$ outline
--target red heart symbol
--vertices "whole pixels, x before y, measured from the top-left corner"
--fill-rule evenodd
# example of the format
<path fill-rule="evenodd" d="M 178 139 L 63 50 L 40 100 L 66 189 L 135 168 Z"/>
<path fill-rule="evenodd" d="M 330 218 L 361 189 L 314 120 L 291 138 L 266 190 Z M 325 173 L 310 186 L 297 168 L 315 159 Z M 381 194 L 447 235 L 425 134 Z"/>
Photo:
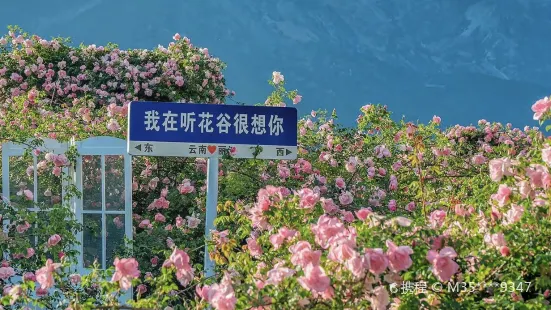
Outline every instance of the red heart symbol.
<path fill-rule="evenodd" d="M 214 154 L 214 151 L 215 153 L 217 147 L 213 145 L 211 145 L 207 147 L 208 151 L 212 154 Z"/>

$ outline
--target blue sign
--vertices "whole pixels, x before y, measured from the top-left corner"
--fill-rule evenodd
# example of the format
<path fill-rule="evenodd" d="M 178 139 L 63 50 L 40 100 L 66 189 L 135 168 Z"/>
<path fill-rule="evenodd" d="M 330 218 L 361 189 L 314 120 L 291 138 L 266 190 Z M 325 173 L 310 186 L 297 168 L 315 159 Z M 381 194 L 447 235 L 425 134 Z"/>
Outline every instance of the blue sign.
<path fill-rule="evenodd" d="M 296 109 L 288 107 L 247 106 L 181 103 L 150 102 L 131 102 L 129 106 L 128 135 L 128 152 L 133 155 L 163 156 L 204 157 L 220 157 L 227 153 L 238 158 L 254 158 L 267 159 L 295 159 L 297 154 L 297 124 L 298 118 Z M 262 152 L 255 151 L 259 145 Z"/>

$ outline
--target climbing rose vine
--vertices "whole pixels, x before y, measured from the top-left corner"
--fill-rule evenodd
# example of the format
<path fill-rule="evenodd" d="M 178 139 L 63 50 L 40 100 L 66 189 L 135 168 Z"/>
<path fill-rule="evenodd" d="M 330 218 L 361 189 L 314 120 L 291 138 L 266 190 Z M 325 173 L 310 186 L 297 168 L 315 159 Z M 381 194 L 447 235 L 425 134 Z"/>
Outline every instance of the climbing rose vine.
<path fill-rule="evenodd" d="M 93 190 L 101 186 L 98 157 L 83 156 L 83 193 L 71 186 L 67 169 L 74 167 L 78 154 L 74 148 L 62 155 L 40 148 L 43 137 L 63 141 L 106 135 L 125 138 L 127 104 L 133 100 L 223 103 L 232 93 L 224 87 L 223 64 L 206 50 L 194 47 L 188 39 L 175 35 L 168 48 L 123 51 L 112 45 L 71 47 L 65 39 L 45 40 L 13 28 L 0 41 L 0 142 L 27 143 L 26 156 L 10 158 L 10 203 L 3 203 L 0 214 L 4 223 L 0 246 L 4 256 L 0 269 L 1 305 L 6 309 L 35 305 L 57 309 L 85 309 L 121 306 L 120 297 L 132 289 L 134 298 L 126 303 L 136 308 L 171 309 L 380 309 L 513 308 L 546 309 L 551 289 L 550 221 L 551 143 L 537 128 L 518 128 L 482 120 L 475 126 L 440 127 L 440 118 L 435 116 L 426 124 L 394 120 L 386 106 L 370 104 L 361 108 L 355 128 L 340 127 L 336 112 L 313 111 L 299 121 L 299 157 L 292 161 L 269 161 L 223 158 L 220 167 L 220 199 L 216 229 L 207 244 L 217 265 L 215 278 L 205 278 L 202 272 L 206 160 L 190 158 L 133 158 L 133 240 L 113 240 L 106 270 L 94 261 L 93 251 L 84 255 L 90 273 L 80 274 L 75 269 L 77 232 L 94 232 L 93 225 L 77 221 L 70 208 L 71 197 L 81 197 L 91 208 L 101 202 Z M 125 199 L 117 182 L 124 168 L 119 158 L 105 158 L 110 208 L 120 208 Z M 295 91 L 286 91 L 284 74 L 274 72 L 269 82 L 275 88 L 264 104 L 274 106 L 301 103 L 302 97 Z M 550 100 L 545 98 L 533 104 L 534 118 L 542 124 L 549 118 Z M 124 228 L 124 219 L 114 216 L 109 222 L 113 232 Z M 38 197 L 34 197 L 33 176 L 38 173 Z"/>

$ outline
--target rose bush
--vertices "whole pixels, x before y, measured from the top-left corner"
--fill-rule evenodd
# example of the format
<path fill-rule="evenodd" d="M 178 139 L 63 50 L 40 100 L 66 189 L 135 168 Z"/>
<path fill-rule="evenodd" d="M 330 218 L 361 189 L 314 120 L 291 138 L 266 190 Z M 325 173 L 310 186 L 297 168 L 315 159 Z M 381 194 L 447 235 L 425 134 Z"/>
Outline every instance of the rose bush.
<path fill-rule="evenodd" d="M 551 144 L 537 128 L 516 129 L 509 125 L 479 121 L 478 126 L 456 126 L 443 130 L 436 115 L 427 125 L 394 120 L 385 106 L 367 105 L 362 108 L 355 128 L 340 127 L 336 113 L 314 112 L 299 121 L 299 159 L 292 161 L 267 161 L 226 158 L 221 161 L 217 230 L 209 244 L 211 256 L 217 263 L 217 279 L 206 279 L 202 274 L 206 160 L 134 157 L 133 210 L 134 230 L 132 247 L 122 246 L 112 250 L 110 268 L 103 271 L 96 263 L 87 276 L 75 273 L 75 232 L 90 229 L 76 221 L 69 207 L 69 198 L 82 195 L 70 184 L 61 198 L 65 169 L 73 165 L 78 155 L 73 148 L 64 155 L 38 151 L 41 139 L 47 137 L 64 141 L 102 135 L 125 138 L 127 103 L 136 100 L 223 103 L 231 92 L 224 87 L 223 64 L 206 50 L 197 48 L 177 34 L 168 48 L 160 47 L 152 51 L 121 51 L 115 45 L 70 47 L 64 38 L 47 41 L 14 28 L 0 42 L 0 129 L 0 142 L 11 141 L 29 143 L 27 155 L 13 160 L 10 167 L 11 197 L 0 213 L 6 222 L 0 247 L 5 257 L 0 268 L 1 302 L 6 309 L 34 304 L 51 308 L 85 309 L 101 306 L 117 307 L 121 294 L 132 288 L 135 297 L 128 303 L 137 308 L 292 309 L 387 309 L 510 308 L 543 309 L 549 306 L 551 261 L 549 239 L 551 233 L 549 201 Z M 264 105 L 298 104 L 303 98 L 295 91 L 286 91 L 284 75 L 274 71 L 270 84 L 275 88 Z M 84 197 L 91 206 L 99 201 L 85 191 L 99 186 L 95 158 L 82 158 L 91 167 L 86 171 Z M 534 118 L 542 123 L 549 118 L 551 103 L 546 97 L 533 105 Z M 36 156 L 40 195 L 34 203 L 32 155 Z M 113 165 L 112 174 L 120 173 L 121 166 Z"/>
<path fill-rule="evenodd" d="M 120 51 L 115 45 L 70 47 L 66 39 L 45 40 L 37 36 L 29 36 L 14 26 L 0 41 L 0 143 L 7 142 L 26 143 L 29 147 L 27 154 L 21 157 L 10 157 L 11 205 L 6 205 L 0 213 L 7 224 L 0 247 L 7 256 L 3 263 L 14 270 L 17 282 L 28 271 L 39 270 L 49 258 L 69 266 L 76 264 L 74 248 L 77 231 L 101 233 L 95 223 L 85 223 L 84 227 L 76 222 L 68 204 L 72 197 L 83 195 L 85 207 L 95 209 L 102 200 L 96 188 L 101 187 L 99 156 L 83 156 L 83 193 L 78 193 L 73 185 L 66 186 L 62 202 L 62 181 L 71 182 L 64 168 L 74 167 L 77 154 L 75 149 L 71 149 L 65 154 L 55 154 L 48 150 L 40 151 L 43 137 L 62 141 L 81 140 L 94 136 L 112 136 L 125 139 L 127 104 L 133 100 L 173 101 L 222 103 L 231 92 L 224 87 L 223 63 L 210 55 L 207 49 L 194 47 L 187 38 L 176 36 L 167 48 L 159 47 L 151 51 L 143 50 Z M 133 192 L 135 229 L 132 256 L 140 263 L 142 275 L 156 276 L 161 274 L 162 259 L 171 252 L 167 244 L 184 244 L 190 248 L 189 255 L 195 261 L 201 262 L 203 239 L 200 215 L 204 207 L 204 199 L 202 161 L 182 159 L 133 158 L 133 170 L 139 172 L 134 176 Z M 61 286 L 57 292 L 79 303 L 88 299 L 96 305 L 106 304 L 114 298 L 101 296 L 101 286 L 85 277 L 79 282 L 73 274 L 76 270 L 69 268 L 65 277 L 57 280 Z M 121 210 L 120 177 L 122 173 L 122 161 L 114 156 L 106 156 L 106 191 L 108 203 L 113 210 Z M 65 298 L 39 290 L 33 295 L 40 297 L 39 302 L 51 305 Z M 107 253 L 112 264 L 117 256 L 131 256 L 126 247 L 116 247 Z M 87 248 L 84 254 L 85 265 L 92 265 L 98 248 Z M 37 192 L 37 204 L 33 202 L 34 170 L 32 156 L 36 156 Z M 123 220 L 118 216 L 109 221 L 116 229 L 124 231 Z M 48 246 L 48 239 L 55 234 L 61 238 L 55 246 Z M 76 284 L 89 283 L 93 288 L 74 290 Z M 2 280 L 2 288 L 7 294 L 10 282 L 7 278 Z M 99 271 L 91 274 L 91 278 L 108 276 Z M 30 295 L 25 286 L 20 301 Z M 54 274 L 60 273 L 62 269 L 56 268 Z M 51 245 L 59 238 L 53 237 Z"/>

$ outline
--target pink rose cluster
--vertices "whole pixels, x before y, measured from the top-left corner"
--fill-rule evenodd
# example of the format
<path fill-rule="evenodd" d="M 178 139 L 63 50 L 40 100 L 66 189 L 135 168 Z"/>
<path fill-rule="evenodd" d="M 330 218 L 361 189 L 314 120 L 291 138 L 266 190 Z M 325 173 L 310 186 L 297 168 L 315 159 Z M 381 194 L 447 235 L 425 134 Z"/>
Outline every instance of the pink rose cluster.
<path fill-rule="evenodd" d="M 351 226 L 347 227 L 340 219 L 327 215 L 322 215 L 316 224 L 311 226 L 311 230 L 314 235 L 316 244 L 321 249 L 316 249 L 308 241 L 296 239 L 300 236 L 295 231 L 284 227 L 280 228 L 276 234 L 272 234 L 269 239 L 276 250 L 286 241 L 298 240 L 288 248 L 291 254 L 290 260 L 293 265 L 303 270 L 303 275 L 297 278 L 302 287 L 325 298 L 331 298 L 334 294 L 330 278 L 322 266 L 322 254 L 327 250 L 327 259 L 341 264 L 351 272 L 355 277 L 360 278 L 367 272 L 377 275 L 384 273 L 387 268 L 394 273 L 409 269 L 413 263 L 410 255 L 414 253 L 410 246 L 397 246 L 391 240 L 386 241 L 387 249 L 386 253 L 381 249 L 365 249 L 361 253 L 357 243 L 357 236 L 355 228 Z M 271 284 L 278 284 L 285 278 L 293 275 L 294 271 L 289 270 L 280 263 L 268 272 L 268 279 L 256 284 L 261 287 Z M 251 237 L 248 240 L 249 250 L 252 256 L 258 257 L 263 254 L 255 237 Z M 274 280 L 275 274 L 279 280 Z"/>
<path fill-rule="evenodd" d="M 203 300 L 209 303 L 214 309 L 219 310 L 231 310 L 235 309 L 236 304 L 237 300 L 232 284 L 231 277 L 229 273 L 225 273 L 223 277 L 221 282 L 218 284 L 199 286 L 201 285 L 196 286 L 196 294 Z"/>
<path fill-rule="evenodd" d="M 132 280 L 140 276 L 140 272 L 138 268 L 138 261 L 134 258 L 125 258 L 121 259 L 117 257 L 114 261 L 113 265 L 115 266 L 115 272 L 112 277 L 111 282 L 118 282 L 122 290 L 126 290 L 130 289 L 132 285 Z"/>
<path fill-rule="evenodd" d="M 45 266 L 39 269 L 35 272 L 36 280 L 39 284 L 41 290 L 47 290 L 55 286 L 55 281 L 53 275 L 56 270 L 61 267 L 61 263 L 55 263 L 50 259 L 48 259 Z"/>
<path fill-rule="evenodd" d="M 289 243 L 288 250 L 291 254 L 290 262 L 295 268 L 289 268 L 283 260 L 279 260 L 264 276 L 257 272 L 255 285 L 260 289 L 268 285 L 278 286 L 282 281 L 296 275 L 296 279 L 301 286 L 316 296 L 326 299 L 331 299 L 335 294 L 330 273 L 325 270 L 326 259 L 339 264 L 350 272 L 355 279 L 362 279 L 368 272 L 374 276 L 379 276 L 387 272 L 389 276 L 387 281 L 399 281 L 391 279 L 399 273 L 410 269 L 413 264 L 412 255 L 415 251 L 408 245 L 397 245 L 391 240 L 386 241 L 386 250 L 379 248 L 362 248 L 358 245 L 356 228 L 337 217 L 327 214 L 323 214 L 318 218 L 317 223 L 311 225 L 310 230 L 315 240 L 315 244 L 302 240 L 298 231 L 283 226 L 269 236 L 269 241 L 275 250 L 280 249 L 285 242 Z M 442 246 L 440 241 L 427 253 L 426 257 L 436 278 L 443 282 L 448 281 L 459 271 L 459 266 L 454 260 L 457 256 L 455 250 L 448 246 L 438 250 Z M 279 207 L 278 203 L 285 203 L 285 196 L 276 188 L 270 187 L 259 191 L 255 208 L 262 210 Z M 304 188 L 297 192 L 299 209 L 312 208 L 318 201 L 323 200 L 315 191 Z M 429 226 L 435 229 L 443 227 L 448 212 L 441 210 L 434 210 L 429 217 Z M 257 237 L 253 236 L 247 239 L 247 247 L 251 256 L 260 259 L 265 254 Z M 372 304 L 389 305 L 388 294 L 383 286 L 373 291 Z M 374 216 L 374 221 L 378 216 L 369 208 L 363 208 L 356 211 L 359 221 L 366 221 L 370 216 Z M 407 218 L 399 217 L 395 219 L 404 227 L 408 227 L 413 222 Z M 251 219 L 257 218 L 257 211 L 251 210 Z M 337 179 L 337 187 L 344 188 L 343 184 Z M 258 267 L 266 266 L 262 262 Z"/>
<path fill-rule="evenodd" d="M 190 258 L 186 252 L 175 247 L 172 253 L 168 260 L 163 263 L 163 267 L 166 268 L 174 267 L 176 270 L 176 277 L 178 281 L 179 281 L 181 285 L 186 286 L 193 280 L 194 275 L 194 271 L 191 267 L 190 262 Z"/>

